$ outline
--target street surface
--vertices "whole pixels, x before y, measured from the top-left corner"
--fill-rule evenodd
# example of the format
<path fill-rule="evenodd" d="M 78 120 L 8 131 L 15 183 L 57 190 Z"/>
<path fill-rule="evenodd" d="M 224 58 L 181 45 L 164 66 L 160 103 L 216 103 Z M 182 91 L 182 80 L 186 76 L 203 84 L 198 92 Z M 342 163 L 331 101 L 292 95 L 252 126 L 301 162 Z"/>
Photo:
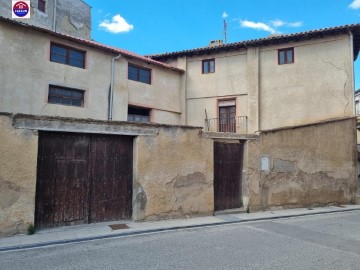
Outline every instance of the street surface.
<path fill-rule="evenodd" d="M 292 218 L 279 220 L 255 222 L 184 230 L 118 238 L 18 251 L 0 252 L 0 269 L 103 269 L 342 269 L 360 269 L 360 211 Z"/>

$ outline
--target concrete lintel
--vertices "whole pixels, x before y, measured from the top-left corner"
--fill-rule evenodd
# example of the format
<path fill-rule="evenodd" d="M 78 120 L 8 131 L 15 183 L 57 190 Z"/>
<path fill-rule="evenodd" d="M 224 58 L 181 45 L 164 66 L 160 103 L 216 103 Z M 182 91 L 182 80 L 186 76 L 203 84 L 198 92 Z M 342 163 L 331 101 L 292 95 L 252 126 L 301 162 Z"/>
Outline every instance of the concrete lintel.
<path fill-rule="evenodd" d="M 22 118 L 13 118 L 13 126 L 16 128 L 21 129 L 40 130 L 45 131 L 68 132 L 86 133 L 109 134 L 119 135 L 136 136 L 155 136 L 159 133 L 158 128 L 149 126 L 136 125 L 129 123 L 123 122 L 119 123 L 103 122 L 95 122 L 75 121 L 77 120 L 69 121 L 50 119 Z"/>

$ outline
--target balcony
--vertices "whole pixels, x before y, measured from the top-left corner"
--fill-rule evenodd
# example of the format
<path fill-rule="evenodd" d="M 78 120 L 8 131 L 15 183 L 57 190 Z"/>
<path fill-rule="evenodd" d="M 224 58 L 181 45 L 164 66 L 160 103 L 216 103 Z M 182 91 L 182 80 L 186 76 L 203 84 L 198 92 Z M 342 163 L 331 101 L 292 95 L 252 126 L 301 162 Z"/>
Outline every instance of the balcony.
<path fill-rule="evenodd" d="M 205 131 L 214 132 L 227 132 L 232 133 L 247 134 L 248 130 L 248 125 L 247 116 L 236 116 L 238 117 L 228 118 L 215 118 L 205 119 Z"/>

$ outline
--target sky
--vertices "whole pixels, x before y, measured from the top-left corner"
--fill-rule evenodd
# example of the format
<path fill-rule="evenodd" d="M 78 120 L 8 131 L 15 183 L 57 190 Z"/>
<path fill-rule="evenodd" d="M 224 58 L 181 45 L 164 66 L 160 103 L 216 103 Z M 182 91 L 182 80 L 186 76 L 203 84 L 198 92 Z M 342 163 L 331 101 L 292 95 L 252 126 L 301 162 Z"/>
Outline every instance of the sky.
<path fill-rule="evenodd" d="M 92 7 L 92 38 L 98 42 L 128 50 L 142 55 L 177 51 L 207 46 L 211 40 L 224 39 L 224 18 L 227 25 L 227 43 L 235 42 L 266 37 L 272 34 L 287 34 L 343 25 L 360 23 L 360 0 L 183 0 L 179 1 L 165 0 L 83 0 Z M 360 89 L 360 59 L 355 62 L 355 89 Z"/>

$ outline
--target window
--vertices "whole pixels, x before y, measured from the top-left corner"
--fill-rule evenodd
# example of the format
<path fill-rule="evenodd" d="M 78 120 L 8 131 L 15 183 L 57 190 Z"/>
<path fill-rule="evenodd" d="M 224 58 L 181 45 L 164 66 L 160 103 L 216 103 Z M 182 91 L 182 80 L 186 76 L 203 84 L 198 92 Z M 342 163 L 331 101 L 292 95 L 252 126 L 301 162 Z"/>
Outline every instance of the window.
<path fill-rule="evenodd" d="M 133 107 L 129 106 L 128 109 L 128 121 L 139 122 L 150 122 L 150 109 L 137 107 Z"/>
<path fill-rule="evenodd" d="M 128 67 L 128 79 L 131 80 L 137 81 L 149 84 L 151 84 L 151 70 L 149 69 L 144 68 L 129 64 Z"/>
<path fill-rule="evenodd" d="M 68 88 L 52 85 L 50 85 L 49 88 L 48 101 L 49 103 L 66 105 L 73 106 L 83 107 L 84 101 L 84 92 L 86 91 L 76 89 Z"/>
<path fill-rule="evenodd" d="M 285 48 L 287 49 L 282 49 L 278 50 L 278 63 L 279 65 L 286 64 L 294 63 L 294 48 Z"/>
<path fill-rule="evenodd" d="M 64 64 L 72 66 L 81 68 L 85 68 L 85 52 L 69 47 L 67 47 L 62 45 L 51 43 L 50 61 Z"/>
<path fill-rule="evenodd" d="M 45 13 L 45 9 L 46 3 L 44 0 L 38 0 L 38 10 Z"/>
<path fill-rule="evenodd" d="M 208 60 L 203 60 L 202 63 L 202 73 L 205 74 L 210 73 L 214 73 L 215 71 L 215 59 L 206 59 Z"/>
<path fill-rule="evenodd" d="M 355 113 L 358 117 L 360 114 L 360 105 L 359 100 L 355 100 Z"/>

